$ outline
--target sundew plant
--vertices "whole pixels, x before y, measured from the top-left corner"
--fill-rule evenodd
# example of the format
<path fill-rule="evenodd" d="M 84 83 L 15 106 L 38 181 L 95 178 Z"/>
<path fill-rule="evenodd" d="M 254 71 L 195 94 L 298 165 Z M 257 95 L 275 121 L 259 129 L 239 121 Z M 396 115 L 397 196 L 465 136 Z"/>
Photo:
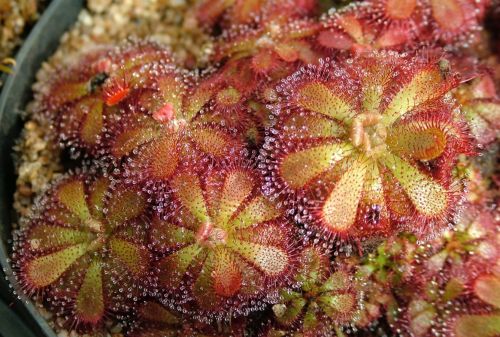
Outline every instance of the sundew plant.
<path fill-rule="evenodd" d="M 387 0 L 343 1 L 324 13 L 324 4 L 311 0 L 200 0 L 191 10 L 199 26 L 212 36 L 215 45 L 208 68 L 189 70 L 176 62 L 167 48 L 152 42 L 135 40 L 82 53 L 78 60 L 60 66 L 42 85 L 46 88 L 35 96 L 35 118 L 49 123 L 51 140 L 62 148 L 71 169 L 51 183 L 34 204 L 33 211 L 15 235 L 12 261 L 22 291 L 37 300 L 78 333 L 104 335 L 110 321 L 124 325 L 120 336 L 147 337 L 215 336 L 302 337 L 387 336 L 430 337 L 500 337 L 500 215 L 497 210 L 499 171 L 484 168 L 496 164 L 500 123 L 498 34 L 487 29 L 499 5 L 486 0 Z"/>

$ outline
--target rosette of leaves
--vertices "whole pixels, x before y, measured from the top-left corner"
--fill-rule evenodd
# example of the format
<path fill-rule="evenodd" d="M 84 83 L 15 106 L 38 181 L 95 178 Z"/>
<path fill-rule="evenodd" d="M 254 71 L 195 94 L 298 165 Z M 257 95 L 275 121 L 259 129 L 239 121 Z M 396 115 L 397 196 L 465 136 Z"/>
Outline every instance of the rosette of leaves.
<path fill-rule="evenodd" d="M 389 0 L 370 0 L 352 4 L 339 11 L 333 13 L 324 19 L 324 28 L 319 33 L 316 40 L 319 46 L 327 49 L 340 51 L 345 50 L 356 53 L 360 53 L 378 49 L 395 49 L 412 50 L 424 44 L 432 43 L 438 45 L 457 44 L 467 41 L 480 29 L 480 24 L 490 1 L 450 0 L 443 1 L 437 0 L 411 0 L 407 1 Z"/>
<path fill-rule="evenodd" d="M 111 156 L 116 160 L 126 157 L 125 175 L 130 181 L 148 186 L 165 186 L 173 175 L 182 167 L 203 168 L 214 162 L 220 162 L 241 155 L 247 146 L 247 131 L 255 126 L 250 120 L 243 106 L 245 95 L 230 79 L 229 69 L 224 68 L 218 73 L 211 74 L 201 79 L 196 79 L 192 75 L 178 70 L 174 67 L 165 66 L 156 68 L 145 77 L 152 79 L 150 83 L 142 86 L 131 93 L 131 100 L 127 101 L 129 109 L 118 125 L 111 131 Z"/>
<path fill-rule="evenodd" d="M 95 157 L 109 153 L 108 130 L 112 127 L 113 123 L 121 120 L 121 103 L 128 98 L 133 88 L 143 84 L 146 79 L 144 74 L 149 70 L 159 65 L 171 64 L 171 59 L 169 54 L 166 50 L 155 44 L 142 42 L 126 43 L 118 48 L 101 48 L 83 55 L 73 64 L 55 69 L 48 83 L 43 83 L 48 87 L 39 92 L 36 97 L 37 109 L 36 118 L 48 118 L 53 128 L 52 134 L 62 147 L 68 149 L 75 155 L 85 154 Z"/>
<path fill-rule="evenodd" d="M 212 168 L 200 175 L 190 171 L 182 171 L 175 175 L 171 181 L 173 209 L 165 219 L 156 219 L 153 224 L 152 237 L 154 249 L 165 256 L 156 263 L 159 286 L 167 291 L 166 301 L 179 305 L 189 312 L 197 313 L 201 319 L 209 320 L 215 317 L 223 318 L 247 314 L 251 310 L 263 307 L 267 301 L 272 301 L 280 287 L 288 284 L 295 265 L 292 226 L 275 206 L 263 196 L 260 190 L 260 178 L 255 170 L 244 165 L 233 164 L 223 168 Z"/>
<path fill-rule="evenodd" d="M 500 276 L 498 272 L 499 250 L 498 220 L 489 211 L 470 206 L 457 221 L 457 231 L 447 233 L 434 247 L 415 257 L 413 276 L 403 285 L 408 291 L 398 293 L 399 309 L 394 312 L 393 320 L 394 328 L 414 336 L 433 336 L 438 333 L 448 336 L 459 337 L 471 336 L 492 337 L 500 334 Z"/>
<path fill-rule="evenodd" d="M 296 333 L 306 337 L 321 336 L 334 336 L 336 331 L 341 331 L 342 325 L 349 323 L 354 317 L 358 307 L 359 295 L 355 289 L 353 276 L 346 271 L 341 269 L 333 271 L 331 267 L 329 257 L 321 253 L 318 249 L 309 247 L 302 252 L 299 261 L 300 266 L 295 279 L 301 287 L 296 290 L 285 290 L 281 292 L 281 301 L 273 306 L 275 318 L 279 325 L 295 329 Z"/>
<path fill-rule="evenodd" d="M 109 314 L 128 310 L 134 306 L 138 296 L 145 292 L 144 282 L 148 275 L 150 256 L 147 246 L 147 232 L 148 222 L 146 217 L 147 207 L 146 198 L 135 189 L 118 184 L 107 177 L 82 173 L 69 175 L 54 184 L 43 197 L 37 206 L 36 213 L 29 220 L 29 225 L 17 236 L 14 259 L 21 284 L 28 294 L 40 293 L 55 311 L 78 327 L 98 327 Z"/>
<path fill-rule="evenodd" d="M 397 232 L 401 223 L 412 223 L 410 230 L 420 235 L 437 231 L 442 227 L 453 210 L 456 198 L 460 194 L 450 174 L 459 153 L 470 153 L 470 143 L 466 125 L 449 93 L 458 83 L 458 79 L 450 74 L 443 74 L 437 62 L 402 56 L 391 52 L 382 52 L 344 61 L 324 62 L 320 65 L 302 68 L 278 86 L 279 98 L 273 109 L 276 124 L 269 132 L 261 157 L 261 169 L 268 176 L 265 187 L 266 193 L 283 201 L 301 221 L 312 225 L 327 238 L 339 236 L 356 238 Z M 305 207 L 305 211 L 297 212 L 297 205 Z"/>

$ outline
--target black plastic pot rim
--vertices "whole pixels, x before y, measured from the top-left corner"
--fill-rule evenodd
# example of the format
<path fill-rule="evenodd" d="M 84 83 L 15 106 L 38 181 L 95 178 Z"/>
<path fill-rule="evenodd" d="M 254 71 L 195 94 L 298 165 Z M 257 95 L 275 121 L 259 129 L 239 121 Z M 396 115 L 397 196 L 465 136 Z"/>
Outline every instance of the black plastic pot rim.
<path fill-rule="evenodd" d="M 33 28 L 16 56 L 16 66 L 12 75 L 6 77 L 0 96 L 0 231 L 2 239 L 0 243 L 0 263 L 7 280 L 18 297 L 22 302 L 23 315 L 33 317 L 32 328 L 47 337 L 56 337 L 55 333 L 48 323 L 40 314 L 31 300 L 24 296 L 18 285 L 9 262 L 9 257 L 11 236 L 11 225 L 14 221 L 12 206 L 12 194 L 15 187 L 15 174 L 12 162 L 12 147 L 22 127 L 20 113 L 32 96 L 31 87 L 35 80 L 36 73 L 42 64 L 56 49 L 63 34 L 76 20 L 85 0 L 53 0 Z M 8 310 L 11 315 L 1 315 L 4 319 L 9 320 L 8 324 L 0 324 L 0 333 L 6 337 L 17 336 L 30 336 L 27 327 L 19 320 L 14 319 L 15 315 L 11 310 L 0 306 L 1 312 Z"/>

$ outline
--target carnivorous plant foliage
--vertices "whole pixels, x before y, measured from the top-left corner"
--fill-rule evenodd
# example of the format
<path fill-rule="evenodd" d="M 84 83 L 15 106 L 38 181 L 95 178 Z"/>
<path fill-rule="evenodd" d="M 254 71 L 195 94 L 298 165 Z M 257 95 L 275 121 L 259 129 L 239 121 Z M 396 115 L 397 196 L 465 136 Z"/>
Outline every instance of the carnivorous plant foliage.
<path fill-rule="evenodd" d="M 70 322 L 80 325 L 100 325 L 107 314 L 126 310 L 145 292 L 143 281 L 148 272 L 150 253 L 147 247 L 146 197 L 138 191 L 115 183 L 109 177 L 95 176 L 82 173 L 67 176 L 54 184 L 37 206 L 37 211 L 25 229 L 21 232 L 15 256 L 22 286 L 29 293 L 43 292 L 45 300 L 58 310 L 70 312 Z"/>
<path fill-rule="evenodd" d="M 420 234 L 429 230 L 436 231 L 445 222 L 456 201 L 455 186 L 449 170 L 453 166 L 459 153 L 468 152 L 469 142 L 465 124 L 449 91 L 459 84 L 459 79 L 452 74 L 443 74 L 437 62 L 430 62 L 390 52 L 383 52 L 337 61 L 324 61 L 318 66 L 304 67 L 277 86 L 279 98 L 273 110 L 276 123 L 269 133 L 262 155 L 261 166 L 268 179 L 265 188 L 268 195 L 283 199 L 294 211 L 299 204 L 305 209 L 301 212 L 294 212 L 301 220 L 317 228 L 327 237 L 363 237 L 394 232 L 399 225 L 412 222 L 412 230 Z"/>
<path fill-rule="evenodd" d="M 199 0 L 189 14 L 215 41 L 207 69 L 188 70 L 177 64 L 166 47 L 147 41 L 129 41 L 119 46 L 100 47 L 71 58 L 36 86 L 34 118 L 49 126 L 50 139 L 60 145 L 68 172 L 51 183 L 16 231 L 12 256 L 15 273 L 24 292 L 49 307 L 67 326 L 86 333 L 107 334 L 106 328 L 120 324 L 122 336 L 139 337 L 223 336 L 322 337 L 399 335 L 404 336 L 498 337 L 499 332 L 498 214 L 493 212 L 498 201 L 498 175 L 492 167 L 498 146 L 499 113 L 497 59 L 490 53 L 486 39 L 495 37 L 481 30 L 491 2 L 484 0 L 386 0 L 340 1 L 327 13 L 318 13 L 329 1 Z"/>

